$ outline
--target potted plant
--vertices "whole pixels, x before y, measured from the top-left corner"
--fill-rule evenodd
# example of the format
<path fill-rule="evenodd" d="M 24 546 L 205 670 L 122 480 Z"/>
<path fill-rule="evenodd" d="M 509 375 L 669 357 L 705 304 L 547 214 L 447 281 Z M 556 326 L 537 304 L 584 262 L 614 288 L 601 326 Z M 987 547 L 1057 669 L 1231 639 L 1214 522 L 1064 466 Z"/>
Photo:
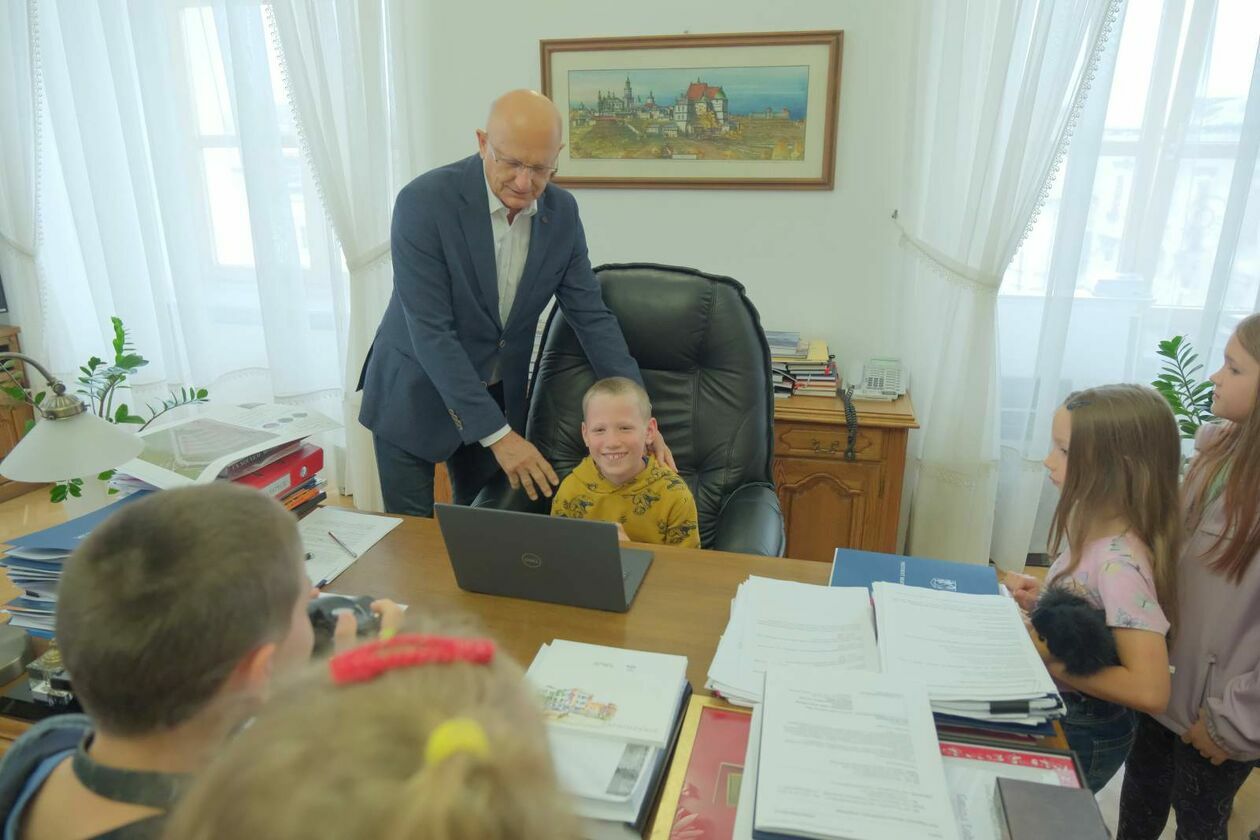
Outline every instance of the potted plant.
<path fill-rule="evenodd" d="M 120 399 L 121 389 L 128 389 L 127 378 L 149 362 L 136 351 L 120 318 L 112 316 L 114 358 L 111 364 L 94 355 L 80 369 L 77 392 L 98 416 L 117 424 L 136 424 L 141 431 L 159 417 L 179 407 L 208 402 L 208 392 L 206 388 L 185 387 L 173 392 L 158 405 L 146 404 L 148 418 L 133 413 L 129 405 Z M 7 364 L 1 368 L 10 381 L 0 386 L 0 390 L 12 398 L 38 406 L 47 392 L 43 390 L 33 394 L 16 378 Z M 81 498 L 85 491 L 84 477 L 74 477 L 55 482 L 50 488 L 50 500 L 55 503 Z M 96 476 L 103 490 L 115 471 L 110 470 Z M 118 491 L 108 487 L 103 493 L 112 495 Z M 27 423 L 26 431 L 34 424 L 32 420 Z"/>
<path fill-rule="evenodd" d="M 1210 381 L 1199 381 L 1195 377 L 1203 368 L 1187 337 L 1180 335 L 1159 343 L 1157 354 L 1165 360 L 1160 374 L 1151 384 L 1163 396 L 1173 410 L 1183 439 L 1193 439 L 1201 426 L 1215 418 L 1210 409 L 1213 385 Z"/>

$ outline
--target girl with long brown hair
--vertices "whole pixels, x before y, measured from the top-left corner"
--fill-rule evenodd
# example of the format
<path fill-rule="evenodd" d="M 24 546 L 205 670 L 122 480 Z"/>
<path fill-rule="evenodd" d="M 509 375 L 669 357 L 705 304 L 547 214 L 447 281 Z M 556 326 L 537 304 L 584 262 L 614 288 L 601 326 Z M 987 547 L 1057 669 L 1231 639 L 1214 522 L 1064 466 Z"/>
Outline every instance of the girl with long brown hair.
<path fill-rule="evenodd" d="M 1120 662 L 1087 675 L 1071 674 L 1047 649 L 1030 625 L 1030 631 L 1059 686 L 1068 709 L 1063 725 L 1069 743 L 1081 761 L 1091 790 L 1100 790 L 1124 762 L 1133 738 L 1137 712 L 1163 712 L 1170 691 L 1166 635 L 1170 629 L 1176 588 L 1175 567 L 1181 532 L 1177 515 L 1179 436 L 1169 405 L 1153 389 L 1134 385 L 1107 385 L 1072 393 L 1056 412 L 1052 426 L 1052 448 L 1044 463 L 1061 494 L 1051 527 L 1050 551 L 1058 555 L 1047 575 L 1047 587 L 1069 590 L 1104 612 Z M 1023 607 L 1032 607 L 1040 588 L 1031 578 L 1013 576 L 1006 580 Z"/>
<path fill-rule="evenodd" d="M 1224 365 L 1209 378 L 1214 385 L 1212 412 L 1222 421 L 1202 427 L 1196 439 L 1197 454 L 1183 488 L 1183 512 L 1188 537 L 1179 564 L 1178 628 L 1171 645 L 1172 691 L 1166 713 L 1140 719 L 1136 740 L 1127 764 L 1122 795 L 1119 834 L 1120 838 L 1156 838 L 1161 834 L 1171 808 L 1177 815 L 1177 838 L 1225 839 L 1233 798 L 1260 757 L 1260 377 L 1260 313 L 1243 318 L 1225 347 Z"/>

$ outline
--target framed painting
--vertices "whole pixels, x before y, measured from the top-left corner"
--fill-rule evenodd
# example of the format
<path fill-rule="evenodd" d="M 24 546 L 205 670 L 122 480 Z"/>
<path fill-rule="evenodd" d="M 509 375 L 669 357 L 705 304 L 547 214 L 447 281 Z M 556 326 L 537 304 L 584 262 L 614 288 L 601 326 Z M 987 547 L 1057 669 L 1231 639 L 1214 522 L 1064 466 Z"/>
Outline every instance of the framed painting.
<path fill-rule="evenodd" d="M 564 115 L 564 145 L 557 163 L 556 183 L 566 187 L 770 189 L 833 189 L 843 31 L 830 31 L 549 40 L 541 41 L 542 89 Z"/>

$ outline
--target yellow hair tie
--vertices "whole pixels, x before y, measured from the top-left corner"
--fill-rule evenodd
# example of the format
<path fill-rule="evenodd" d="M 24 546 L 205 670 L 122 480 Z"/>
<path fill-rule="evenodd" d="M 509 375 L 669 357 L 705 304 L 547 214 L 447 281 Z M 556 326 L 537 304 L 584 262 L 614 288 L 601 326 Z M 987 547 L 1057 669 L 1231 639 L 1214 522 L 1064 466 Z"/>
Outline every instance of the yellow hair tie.
<path fill-rule="evenodd" d="M 457 753 L 470 753 L 479 758 L 488 758 L 490 754 L 489 742 L 482 726 L 477 722 L 469 718 L 452 718 L 437 726 L 431 733 L 425 745 L 425 762 L 429 765 L 434 765 Z"/>
<path fill-rule="evenodd" d="M 380 631 L 377 638 L 381 641 L 387 641 L 391 639 L 397 634 L 397 630 L 393 628 L 385 628 Z"/>

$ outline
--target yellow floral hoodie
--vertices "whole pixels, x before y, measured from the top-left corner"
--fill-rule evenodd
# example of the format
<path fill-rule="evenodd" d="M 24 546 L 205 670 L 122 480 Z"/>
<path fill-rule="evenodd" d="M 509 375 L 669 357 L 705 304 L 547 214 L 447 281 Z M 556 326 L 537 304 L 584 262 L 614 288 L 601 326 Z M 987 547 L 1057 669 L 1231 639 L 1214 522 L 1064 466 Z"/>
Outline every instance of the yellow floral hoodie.
<path fill-rule="evenodd" d="M 551 513 L 555 516 L 606 521 L 621 524 L 632 541 L 700 548 L 697 507 L 689 488 L 679 475 L 649 455 L 644 468 L 626 484 L 617 487 L 605 478 L 588 455 L 561 484 L 553 500 Z"/>

